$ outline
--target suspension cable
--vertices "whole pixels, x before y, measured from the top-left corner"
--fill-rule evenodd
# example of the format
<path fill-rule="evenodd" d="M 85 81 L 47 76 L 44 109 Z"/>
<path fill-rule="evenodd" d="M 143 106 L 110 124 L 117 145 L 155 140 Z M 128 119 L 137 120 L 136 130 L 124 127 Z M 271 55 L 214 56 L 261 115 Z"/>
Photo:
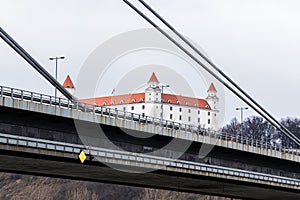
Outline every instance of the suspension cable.
<path fill-rule="evenodd" d="M 256 101 L 246 92 L 229 77 L 218 67 L 206 56 L 202 53 L 190 42 L 181 34 L 171 25 L 153 9 L 144 1 L 142 0 L 137 0 L 143 5 L 164 24 L 174 33 L 181 39 L 199 55 L 219 73 L 236 88 L 244 95 L 256 106 L 260 109 L 277 124 L 289 134 L 297 139 L 300 139 L 297 137 L 283 125 L 279 122 L 265 109 Z"/>
<path fill-rule="evenodd" d="M 209 73 L 220 82 L 228 89 L 263 117 L 284 134 L 293 141 L 300 147 L 300 139 L 297 137 L 284 126 L 280 123 L 270 114 L 252 98 L 236 84 L 224 73 L 214 64 L 195 47 L 188 41 L 177 31 L 168 23 L 160 16 L 148 5 L 144 1 L 140 0 L 139 1 L 157 17 L 175 33 L 179 37 L 195 51 L 199 55 L 206 61 L 218 72 L 232 84 L 244 95 L 248 98 L 251 102 L 250 102 L 224 81 L 216 74 L 205 65 L 191 53 L 161 28 L 136 7 L 131 3 L 127 0 L 123 0 L 124 4 L 125 3 L 132 9 L 149 23 L 169 40 L 174 44 L 197 63 L 201 66 Z M 254 102 L 255 106 L 251 104 Z M 255 108 L 256 105 L 259 109 Z"/>
<path fill-rule="evenodd" d="M 7 33 L 0 27 L 0 37 L 13 49 L 23 58 L 36 70 L 47 80 L 55 87 L 67 98 L 71 101 L 74 102 L 76 102 L 76 100 L 60 83 L 50 74 L 28 53 Z"/>

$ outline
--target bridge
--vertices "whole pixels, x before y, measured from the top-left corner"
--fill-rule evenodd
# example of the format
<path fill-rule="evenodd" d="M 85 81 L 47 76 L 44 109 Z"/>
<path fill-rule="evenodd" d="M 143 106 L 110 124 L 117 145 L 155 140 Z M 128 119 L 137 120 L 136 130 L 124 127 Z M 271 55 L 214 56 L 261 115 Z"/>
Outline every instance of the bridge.
<path fill-rule="evenodd" d="M 267 141 L 263 142 L 248 138 L 235 138 L 229 133 L 204 129 L 198 127 L 112 109 L 105 107 L 84 104 L 76 99 L 14 40 L 0 27 L 0 37 L 35 69 L 64 95 L 67 99 L 6 87 L 0 85 L 0 146 L 1 156 L 0 171 L 11 172 L 114 183 L 138 186 L 158 188 L 246 199 L 300 199 L 300 153 L 298 149 L 291 149 L 286 147 L 273 145 Z M 139 0 L 143 5 L 170 29 L 221 75 L 239 91 L 239 93 L 225 81 L 209 69 L 198 59 L 152 21 L 138 9 L 128 1 L 122 0 L 159 31 L 187 55 L 219 81 L 232 92 L 298 145 L 300 144 L 300 139 L 283 126 L 200 52 L 143 1 Z M 84 151 L 87 159 L 82 165 L 79 160 L 78 155 Z M 189 147 L 184 150 L 180 147 Z"/>
<path fill-rule="evenodd" d="M 288 148 L 272 146 L 269 142 L 263 143 L 245 137 L 233 142 L 231 134 L 204 130 L 182 124 L 175 124 L 170 121 L 164 121 L 127 112 L 113 110 L 105 107 L 98 107 L 51 96 L 7 87 L 0 86 L 0 144 L 1 158 L 0 169 L 3 171 L 77 179 L 167 189 L 248 199 L 267 199 L 300 198 L 300 171 L 299 166 L 300 156 L 299 152 Z M 170 146 L 160 151 L 154 151 L 168 145 L 172 139 L 179 140 L 181 144 L 190 143 L 190 147 L 177 160 L 171 156 L 180 153 L 176 146 Z M 199 150 L 204 145 L 214 146 L 205 158 L 199 157 Z M 82 165 L 78 159 L 78 155 L 82 149 L 87 156 L 87 160 Z M 100 126 L 105 136 L 94 135 L 92 130 Z M 137 134 L 147 134 L 148 138 L 140 138 L 132 137 L 128 133 Z M 76 122 L 86 131 L 80 135 Z M 107 145 L 110 141 L 116 144 L 112 147 Z"/>

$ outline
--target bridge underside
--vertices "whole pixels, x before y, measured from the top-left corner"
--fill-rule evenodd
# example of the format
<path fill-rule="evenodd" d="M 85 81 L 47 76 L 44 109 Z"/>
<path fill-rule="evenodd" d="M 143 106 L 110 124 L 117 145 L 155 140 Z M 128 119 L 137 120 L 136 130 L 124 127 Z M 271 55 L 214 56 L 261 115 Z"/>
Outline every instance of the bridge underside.
<path fill-rule="evenodd" d="M 295 190 L 284 188 L 259 184 L 255 184 L 244 181 L 235 181 L 222 178 L 197 175 L 193 175 L 186 173 L 173 172 L 166 170 L 159 170 L 149 173 L 129 173 L 115 170 L 104 165 L 99 162 L 87 161 L 83 166 L 76 157 L 72 158 L 68 158 L 63 155 L 56 156 L 31 152 L 29 153 L 11 150 L 3 150 L 7 147 L 2 147 L 0 151 L 0 171 L 11 172 L 76 179 L 113 183 L 145 187 L 148 187 L 215 195 L 233 197 L 247 199 L 284 199 L 289 198 L 296 199 L 300 199 L 299 190 Z M 0 106 L 0 131 L 4 133 L 49 140 L 79 144 L 81 143 L 74 125 L 74 120 L 40 113 L 8 108 Z M 232 166 L 230 167 L 263 172 L 267 168 L 276 175 L 280 168 L 287 175 L 291 172 L 298 176 L 299 170 L 299 163 L 278 159 L 230 149 L 221 148 L 216 146 L 209 155 L 212 165 Z M 169 143 L 170 138 L 162 136 L 156 135 L 148 139 L 139 140 L 125 135 L 119 128 L 101 125 L 110 140 L 124 149 L 130 152 L 139 152 L 143 153 L 143 146 L 151 146 L 154 150 Z M 198 157 L 198 154 L 201 144 L 193 143 L 183 159 Z M 93 127 L 91 123 L 83 122 L 86 131 Z M 105 148 L 106 141 L 105 138 L 99 138 L 101 147 Z M 176 149 L 171 149 L 168 151 L 176 151 Z M 191 160 L 198 162 L 202 161 L 195 160 Z"/>
<path fill-rule="evenodd" d="M 76 144 L 82 144 L 81 140 L 83 136 L 79 137 L 77 129 L 74 124 L 74 120 L 62 117 L 27 111 L 0 106 L 0 132 L 4 133 L 29 137 Z M 209 159 L 210 164 L 263 173 L 294 178 L 300 178 L 300 172 L 299 163 L 281 159 L 261 155 L 224 147 L 214 146 L 211 152 L 207 155 L 205 159 Z M 89 142 L 96 143 L 89 145 L 104 148 L 112 148 L 106 145 L 111 141 L 116 146 L 124 151 L 142 153 L 146 153 L 154 151 L 158 149 L 165 149 L 165 151 L 155 156 L 168 157 L 169 153 L 177 153 L 179 147 L 174 146 L 165 147 L 174 138 L 158 135 L 152 135 L 146 138 L 133 137 L 130 135 L 139 135 L 144 133 L 131 130 L 127 130 L 123 132 L 124 129 L 101 124 L 101 128 L 106 136 L 92 136 Z M 199 154 L 202 143 L 192 142 L 189 148 L 179 159 L 204 163 L 204 159 L 199 159 Z M 100 125 L 82 121 L 76 121 L 83 127 L 83 131 L 88 135 L 95 127 Z M 178 144 L 183 144 L 187 141 L 179 141 Z"/>
<path fill-rule="evenodd" d="M 147 187 L 172 190 L 215 195 L 240 198 L 245 199 L 285 199 L 289 198 L 294 199 L 300 199 L 300 194 L 293 190 L 288 189 L 284 190 L 274 187 L 262 187 L 262 185 L 252 185 L 244 182 L 225 180 L 221 180 L 217 178 L 213 178 L 197 175 L 189 175 L 181 173 L 177 173 L 164 170 L 159 170 L 147 173 L 132 173 L 116 170 L 98 162 L 92 161 L 88 161 L 81 165 L 77 159 L 66 158 L 37 154 L 27 153 L 23 153 L 12 151 L 0 150 L 0 171 L 9 172 L 47 176 L 72 179 L 121 184 L 144 187 Z M 114 166 L 117 168 L 125 169 L 124 166 Z M 130 168 L 131 171 L 135 169 Z"/>

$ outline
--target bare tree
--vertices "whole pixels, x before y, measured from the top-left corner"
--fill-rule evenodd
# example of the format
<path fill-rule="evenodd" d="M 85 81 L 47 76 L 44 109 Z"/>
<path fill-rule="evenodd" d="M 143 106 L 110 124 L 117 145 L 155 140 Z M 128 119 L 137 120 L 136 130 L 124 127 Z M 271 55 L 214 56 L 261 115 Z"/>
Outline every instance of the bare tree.
<path fill-rule="evenodd" d="M 287 117 L 289 118 L 283 119 L 282 118 L 281 123 L 289 129 L 296 137 L 300 138 L 300 119 L 296 118 L 291 118 Z M 282 145 L 283 145 L 289 148 L 300 148 L 300 147 L 296 147 L 298 146 L 292 141 L 284 135 L 281 133 L 279 133 L 279 137 L 281 140 Z"/>

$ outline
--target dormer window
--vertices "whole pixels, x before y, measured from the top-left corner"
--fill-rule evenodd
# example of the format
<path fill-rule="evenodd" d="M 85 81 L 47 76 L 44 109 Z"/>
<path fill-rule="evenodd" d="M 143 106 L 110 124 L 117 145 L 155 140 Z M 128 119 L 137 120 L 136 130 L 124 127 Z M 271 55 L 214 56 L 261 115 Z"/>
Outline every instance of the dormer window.
<path fill-rule="evenodd" d="M 171 103 L 171 100 L 169 99 L 166 101 L 169 103 Z"/>
<path fill-rule="evenodd" d="M 180 101 L 178 100 L 177 99 L 177 104 L 180 105 Z"/>
<path fill-rule="evenodd" d="M 114 105 L 115 103 L 115 101 L 111 101 L 111 105 Z"/>
<path fill-rule="evenodd" d="M 187 107 L 189 104 L 189 102 L 184 103 L 186 104 Z"/>
<path fill-rule="evenodd" d="M 124 100 L 122 100 L 121 99 L 120 104 L 124 104 Z"/>
<path fill-rule="evenodd" d="M 137 101 L 134 99 L 132 99 L 131 102 L 134 103 Z"/>
<path fill-rule="evenodd" d="M 108 104 L 105 102 L 103 102 L 103 106 L 106 106 Z"/>
<path fill-rule="evenodd" d="M 143 98 L 140 98 L 139 102 L 143 102 Z"/>

